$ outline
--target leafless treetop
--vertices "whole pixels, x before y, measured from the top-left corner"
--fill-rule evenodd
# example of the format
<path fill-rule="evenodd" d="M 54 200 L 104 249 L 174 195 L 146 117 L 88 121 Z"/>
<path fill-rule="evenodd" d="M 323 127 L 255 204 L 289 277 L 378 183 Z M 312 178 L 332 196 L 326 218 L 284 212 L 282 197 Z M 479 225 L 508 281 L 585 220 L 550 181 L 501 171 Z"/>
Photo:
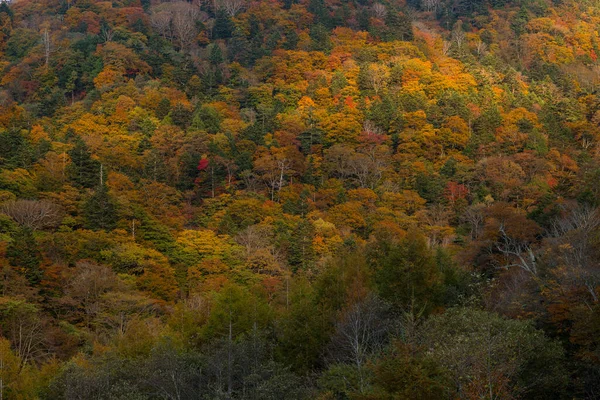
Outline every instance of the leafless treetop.
<path fill-rule="evenodd" d="M 6 202 L 0 209 L 1 212 L 7 215 L 20 225 L 33 230 L 37 230 L 56 226 L 61 221 L 62 215 L 62 211 L 60 207 L 53 203 L 45 200 L 21 200 Z"/>

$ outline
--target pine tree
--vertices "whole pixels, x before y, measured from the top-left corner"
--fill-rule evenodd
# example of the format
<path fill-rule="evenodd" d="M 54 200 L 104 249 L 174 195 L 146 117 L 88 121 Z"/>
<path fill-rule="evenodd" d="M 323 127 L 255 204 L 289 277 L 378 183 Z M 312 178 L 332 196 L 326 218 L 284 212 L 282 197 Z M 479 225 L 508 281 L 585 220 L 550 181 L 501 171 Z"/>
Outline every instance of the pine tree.
<path fill-rule="evenodd" d="M 322 24 L 317 24 L 312 27 L 310 31 L 311 45 L 311 50 L 327 52 L 331 49 L 332 45 L 330 38 L 330 34 L 326 27 Z"/>
<path fill-rule="evenodd" d="M 382 39 L 389 41 L 399 40 L 406 41 L 411 41 L 414 37 L 411 20 L 404 14 L 394 9 L 389 9 L 386 15 L 385 22 L 387 28 L 382 35 Z"/>
<path fill-rule="evenodd" d="M 103 229 L 104 230 L 111 230 L 115 228 L 118 218 L 116 204 L 109 194 L 106 185 L 100 185 L 92 196 L 88 199 L 84 205 L 84 214 L 86 222 L 86 227 L 95 230 Z"/>
<path fill-rule="evenodd" d="M 315 24 L 328 26 L 332 23 L 330 15 L 324 0 L 310 0 L 307 8 L 309 12 L 314 15 L 314 20 Z"/>
<path fill-rule="evenodd" d="M 69 151 L 69 155 L 72 161 L 72 163 L 69 168 L 74 181 L 80 186 L 86 188 L 91 188 L 98 184 L 99 180 L 101 167 L 99 161 L 91 159 L 91 153 L 85 143 L 81 138 L 77 138 L 75 145 L 72 150 Z"/>
<path fill-rule="evenodd" d="M 178 126 L 183 129 L 187 129 L 187 127 L 191 124 L 192 120 L 192 113 L 190 110 L 180 103 L 177 103 L 173 108 L 171 112 L 171 119 L 174 125 Z"/>
<path fill-rule="evenodd" d="M 0 165 L 7 168 L 24 167 L 26 168 L 31 165 L 33 153 L 33 150 L 30 143 L 25 138 L 20 129 L 13 128 L 0 133 Z"/>
<path fill-rule="evenodd" d="M 223 63 L 224 60 L 221 48 L 216 44 L 211 44 L 210 49 L 209 60 L 212 66 L 217 66 L 222 63 Z"/>
<path fill-rule="evenodd" d="M 292 50 L 296 49 L 297 46 L 299 41 L 299 37 L 297 33 L 294 29 L 290 29 L 286 32 L 285 37 L 285 42 L 283 43 L 283 47 L 288 50 Z"/>
<path fill-rule="evenodd" d="M 41 255 L 37 244 L 34 237 L 33 232 L 30 228 L 23 227 L 15 231 L 12 236 L 12 240 L 9 244 L 6 250 L 6 256 L 10 264 L 20 270 L 32 285 L 38 284 L 42 280 L 43 273 L 40 268 L 41 260 Z"/>
<path fill-rule="evenodd" d="M 214 39 L 227 39 L 231 37 L 235 28 L 235 25 L 227 14 L 225 10 L 221 9 L 217 11 L 213 32 Z"/>
<path fill-rule="evenodd" d="M 171 110 L 171 103 L 169 99 L 167 98 L 162 98 L 159 102 L 157 108 L 155 112 L 156 117 L 162 120 L 163 119 L 168 115 Z"/>
<path fill-rule="evenodd" d="M 293 270 L 295 271 L 299 269 L 307 269 L 311 267 L 315 256 L 313 247 L 314 229 L 311 223 L 306 220 L 301 220 L 291 234 L 288 261 Z"/>

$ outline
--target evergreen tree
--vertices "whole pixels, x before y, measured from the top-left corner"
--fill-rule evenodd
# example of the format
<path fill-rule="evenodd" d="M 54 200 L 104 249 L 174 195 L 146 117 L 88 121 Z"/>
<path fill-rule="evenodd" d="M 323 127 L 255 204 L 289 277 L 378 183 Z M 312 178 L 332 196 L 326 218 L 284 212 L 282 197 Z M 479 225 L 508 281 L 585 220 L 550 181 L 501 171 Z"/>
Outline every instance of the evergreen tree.
<path fill-rule="evenodd" d="M 413 40 L 414 37 L 411 20 L 403 13 L 401 13 L 394 9 L 389 9 L 385 18 L 386 29 L 382 33 L 382 39 L 386 41 L 392 41 L 396 40 L 409 41 Z"/>
<path fill-rule="evenodd" d="M 171 109 L 171 103 L 169 99 L 167 98 L 162 98 L 159 102 L 159 103 L 155 111 L 155 113 L 156 117 L 162 120 L 163 119 L 168 115 Z"/>
<path fill-rule="evenodd" d="M 293 29 L 289 29 L 285 34 L 285 42 L 283 43 L 283 47 L 287 50 L 292 50 L 296 49 L 297 46 L 299 41 L 299 37 L 295 30 Z"/>
<path fill-rule="evenodd" d="M 297 1 L 295 0 L 284 0 L 283 7 L 285 10 L 289 10 L 293 4 L 297 3 Z"/>
<path fill-rule="evenodd" d="M 366 7 L 361 9 L 357 12 L 357 20 L 359 29 L 363 31 L 369 31 L 371 25 L 370 20 L 370 16 Z"/>
<path fill-rule="evenodd" d="M 84 215 L 86 222 L 86 227 L 95 230 L 103 229 L 104 230 L 111 230 L 115 228 L 118 218 L 117 211 L 117 207 L 114 201 L 109 194 L 106 185 L 101 185 L 96 190 L 94 194 L 88 199 L 84 205 Z"/>
<path fill-rule="evenodd" d="M 317 51 L 321 51 L 326 52 L 330 50 L 332 46 L 330 39 L 330 34 L 326 27 L 322 24 L 317 24 L 311 28 L 310 32 L 311 44 L 311 50 Z"/>
<path fill-rule="evenodd" d="M 20 270 L 32 285 L 38 284 L 42 280 L 43 273 L 40 268 L 41 260 L 41 255 L 37 244 L 34 237 L 33 232 L 30 228 L 23 227 L 18 229 L 13 233 L 11 241 L 6 250 L 6 256 L 10 264 Z"/>
<path fill-rule="evenodd" d="M 314 15 L 314 21 L 317 25 L 321 24 L 330 27 L 331 22 L 332 23 L 330 15 L 324 0 L 310 0 L 308 7 L 308 11 Z"/>
<path fill-rule="evenodd" d="M 19 129 L 10 129 L 4 132 L 0 132 L 0 166 L 11 168 L 20 167 L 27 167 L 32 163 L 33 150 L 31 146 Z"/>
<path fill-rule="evenodd" d="M 72 178 L 79 186 L 86 188 L 91 188 L 98 184 L 100 180 L 100 173 L 101 169 L 100 162 L 91 158 L 91 153 L 85 143 L 81 138 L 77 138 L 74 147 L 68 153 L 71 159 L 72 163 L 69 167 Z"/>
<path fill-rule="evenodd" d="M 224 59 L 220 46 L 216 44 L 212 44 L 210 47 L 209 58 L 210 64 L 214 66 L 218 66 L 219 64 L 223 63 Z"/>
<path fill-rule="evenodd" d="M 6 2 L 2 2 L 0 5 L 0 13 L 4 13 L 9 16 L 9 17 L 11 20 L 12 21 L 14 17 L 14 13 L 13 12 L 8 5 L 8 3 Z"/>
<path fill-rule="evenodd" d="M 494 134 L 497 128 L 501 126 L 502 122 L 502 117 L 498 108 L 494 105 L 484 111 L 473 123 L 473 133 L 465 151 L 467 153 L 473 153 L 478 149 L 480 145 L 484 145 L 493 142 L 495 138 Z"/>
<path fill-rule="evenodd" d="M 171 112 L 171 119 L 173 124 L 183 129 L 185 129 L 191 124 L 192 120 L 192 112 L 186 107 L 180 103 L 178 103 L 173 108 Z"/>
<path fill-rule="evenodd" d="M 135 206 L 134 211 L 134 217 L 139 222 L 137 230 L 137 234 L 142 240 L 153 244 L 155 248 L 171 257 L 176 247 L 174 238 L 167 227 L 150 215 L 141 207 Z"/>
<path fill-rule="evenodd" d="M 250 52 L 250 47 L 251 45 L 247 38 L 239 30 L 234 33 L 232 37 L 228 42 L 228 48 L 227 57 L 229 62 L 238 62 L 244 66 L 248 66 L 251 58 L 255 55 Z"/>
<path fill-rule="evenodd" d="M 228 15 L 225 10 L 221 9 L 217 11 L 213 31 L 213 37 L 216 39 L 226 39 L 231 38 L 235 28 L 235 26 L 233 22 Z"/>
<path fill-rule="evenodd" d="M 312 265 L 315 257 L 313 245 L 314 229 L 311 223 L 307 220 L 303 219 L 297 225 L 291 234 L 288 261 L 293 270 L 304 269 L 310 268 Z"/>
<path fill-rule="evenodd" d="M 380 243 L 373 251 L 370 256 L 371 260 L 376 260 L 375 275 L 375 282 L 380 296 L 387 301 L 401 309 L 413 304 L 428 310 L 433 309 L 439 293 L 442 276 L 438 267 L 433 253 L 427 246 L 426 239 L 416 232 L 409 232 L 406 238 L 399 244 Z"/>
<path fill-rule="evenodd" d="M 151 4 L 151 0 L 141 0 L 141 4 L 144 11 L 148 12 L 150 10 Z"/>
<path fill-rule="evenodd" d="M 526 26 L 529 21 L 529 16 L 525 7 L 521 7 L 521 8 L 513 20 L 511 24 L 511 28 L 516 35 L 520 36 L 526 32 Z"/>

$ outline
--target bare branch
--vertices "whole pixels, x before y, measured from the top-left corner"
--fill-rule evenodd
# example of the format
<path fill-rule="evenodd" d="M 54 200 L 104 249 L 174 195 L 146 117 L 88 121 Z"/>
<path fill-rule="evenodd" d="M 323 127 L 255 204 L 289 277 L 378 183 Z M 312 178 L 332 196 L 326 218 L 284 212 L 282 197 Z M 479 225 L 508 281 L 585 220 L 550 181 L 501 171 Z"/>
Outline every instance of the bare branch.
<path fill-rule="evenodd" d="M 20 225 L 33 230 L 38 230 L 56 226 L 62 220 L 62 211 L 60 207 L 53 203 L 43 200 L 16 200 L 3 205 L 0 211 L 7 215 Z"/>

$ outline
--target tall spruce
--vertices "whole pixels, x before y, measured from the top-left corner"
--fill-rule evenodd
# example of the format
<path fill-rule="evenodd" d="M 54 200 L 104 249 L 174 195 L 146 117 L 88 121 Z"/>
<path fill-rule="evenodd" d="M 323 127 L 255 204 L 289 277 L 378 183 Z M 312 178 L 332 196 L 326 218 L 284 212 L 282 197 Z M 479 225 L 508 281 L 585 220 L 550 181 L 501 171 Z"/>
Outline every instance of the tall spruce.
<path fill-rule="evenodd" d="M 84 215 L 87 228 L 95 230 L 111 230 L 115 228 L 118 220 L 117 207 L 114 201 L 108 192 L 108 187 L 102 183 L 95 191 L 89 199 L 84 203 Z"/>
<path fill-rule="evenodd" d="M 26 227 L 23 227 L 16 230 L 13 234 L 10 242 L 6 249 L 6 256 L 10 264 L 14 267 L 26 277 L 30 284 L 35 285 L 41 281 L 43 273 L 40 268 L 41 260 L 41 256 L 38 245 L 31 229 Z"/>
<path fill-rule="evenodd" d="M 77 138 L 74 146 L 68 153 L 71 159 L 72 163 L 69 168 L 70 170 L 70 174 L 77 185 L 86 188 L 92 188 L 98 185 L 101 168 L 100 162 L 96 160 L 92 159 L 90 150 L 83 140 L 81 138 Z"/>

